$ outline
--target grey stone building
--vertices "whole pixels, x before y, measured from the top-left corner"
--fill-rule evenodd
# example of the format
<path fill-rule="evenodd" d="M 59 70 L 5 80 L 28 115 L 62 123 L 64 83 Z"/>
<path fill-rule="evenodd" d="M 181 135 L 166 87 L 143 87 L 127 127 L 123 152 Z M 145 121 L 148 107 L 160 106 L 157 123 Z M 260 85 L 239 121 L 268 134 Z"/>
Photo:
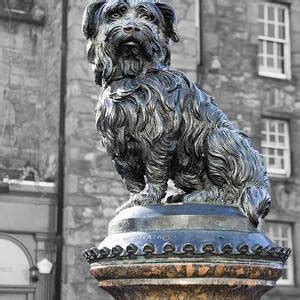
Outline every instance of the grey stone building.
<path fill-rule="evenodd" d="M 80 30 L 83 9 L 90 0 L 5 0 L 0 2 L 0 245 L 0 299 L 65 299 L 110 299 L 108 295 L 98 289 L 96 283 L 89 275 L 89 267 L 80 255 L 84 249 L 98 243 L 106 234 L 108 221 L 115 215 L 115 209 L 129 197 L 100 144 L 94 125 L 94 109 L 99 92 L 93 81 L 93 73 L 86 60 L 85 43 Z M 172 0 L 178 15 L 178 28 L 181 34 L 181 41 L 173 46 L 173 66 L 184 71 L 202 88 L 212 95 L 229 117 L 242 129 L 250 135 L 255 145 L 264 155 L 272 185 L 273 208 L 264 226 L 269 235 L 279 243 L 293 247 L 293 253 L 283 277 L 276 288 L 267 294 L 264 299 L 300 299 L 300 221 L 299 217 L 300 207 L 300 118 L 300 0 L 265 1 L 251 0 Z M 35 267 L 45 267 L 45 258 L 53 264 L 51 273 L 38 274 L 39 280 L 35 282 Z M 17 262 L 15 256 L 21 257 Z"/>

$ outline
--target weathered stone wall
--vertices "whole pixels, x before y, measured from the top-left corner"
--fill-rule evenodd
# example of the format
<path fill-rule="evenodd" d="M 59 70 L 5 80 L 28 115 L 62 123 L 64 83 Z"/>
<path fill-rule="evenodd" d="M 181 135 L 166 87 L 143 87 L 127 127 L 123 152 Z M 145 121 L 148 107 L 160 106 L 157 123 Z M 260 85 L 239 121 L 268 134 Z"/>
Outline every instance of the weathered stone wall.
<path fill-rule="evenodd" d="M 32 3 L 39 6 L 46 14 L 45 25 L 33 22 L 25 22 L 11 16 L 11 19 L 0 18 L 0 128 L 0 168 L 5 176 L 5 169 L 19 170 L 25 167 L 31 167 L 36 176 L 32 179 L 53 181 L 56 174 L 56 164 L 58 153 L 59 95 L 60 62 L 61 2 L 52 0 L 48 1 L 40 0 Z M 29 1 L 19 2 L 17 9 L 29 10 Z M 0 12 L 6 13 L 6 8 L 2 2 Z M 7 3 L 16 3 L 11 1 Z"/>
<path fill-rule="evenodd" d="M 257 76 L 257 5 L 257 1 L 202 0 L 202 53 L 200 70 L 197 74 L 199 59 L 199 49 L 196 39 L 198 33 L 195 27 L 195 0 L 173 0 L 178 16 L 178 25 L 182 38 L 179 44 L 174 45 L 173 58 L 173 66 L 187 72 L 192 79 L 198 79 L 199 85 L 215 97 L 222 108 L 237 125 L 249 133 L 256 147 L 260 149 L 260 121 L 262 114 L 289 118 L 291 122 L 291 129 L 293 145 L 293 156 L 297 158 L 300 147 L 294 147 L 300 145 L 299 118 L 300 87 L 298 81 L 300 70 L 300 48 L 296 40 L 300 30 L 298 21 L 300 14 L 299 1 L 292 1 L 291 11 L 292 23 L 293 79 L 289 81 L 268 79 Z M 96 104 L 99 91 L 93 82 L 93 74 L 85 56 L 85 42 L 81 34 L 80 28 L 82 13 L 86 4 L 92 2 L 88 0 L 69 0 L 68 41 L 69 46 L 67 79 L 68 85 L 66 127 L 66 175 L 64 222 L 63 300 L 88 299 L 109 299 L 108 295 L 98 289 L 95 281 L 89 274 L 89 267 L 81 256 L 81 251 L 98 243 L 105 237 L 109 220 L 115 215 L 115 209 L 129 197 L 119 177 L 114 170 L 105 152 L 98 143 L 99 138 L 95 130 L 93 110 Z M 294 159 L 292 177 L 284 181 L 273 181 L 274 204 L 273 209 L 273 218 L 284 217 L 296 222 L 296 215 L 293 211 L 299 209 L 299 196 L 300 170 L 300 160 Z M 286 193 L 276 192 L 282 184 Z M 300 245 L 295 245 L 295 254 L 299 252 Z M 278 288 L 273 295 L 280 293 Z M 219 63 L 221 68 L 215 68 Z M 298 293 L 296 288 L 294 295 Z M 290 207 L 285 206 L 288 202 Z"/>
<path fill-rule="evenodd" d="M 199 85 L 217 99 L 219 104 L 231 120 L 235 121 L 238 127 L 247 132 L 251 137 L 256 148 L 260 150 L 260 142 L 261 120 L 262 116 L 287 119 L 290 124 L 290 134 L 292 154 L 292 172 L 291 177 L 287 179 L 271 178 L 273 203 L 271 213 L 267 220 L 294 222 L 294 258 L 300 257 L 299 232 L 299 221 L 300 203 L 299 199 L 300 189 L 300 162 L 298 158 L 300 149 L 300 124 L 299 120 L 300 110 L 300 54 L 299 36 L 300 30 L 300 1 L 287 1 L 290 2 L 292 62 L 292 80 L 279 80 L 258 76 L 258 62 L 257 58 L 258 50 L 258 1 L 202 0 L 202 24 L 203 36 L 202 43 L 203 51 L 201 71 Z M 300 290 L 293 287 L 273 289 L 265 299 L 294 299 L 299 298 Z M 299 285 L 299 267 L 295 266 L 295 286 Z M 220 68 L 216 70 L 213 66 L 214 59 L 219 62 Z"/>

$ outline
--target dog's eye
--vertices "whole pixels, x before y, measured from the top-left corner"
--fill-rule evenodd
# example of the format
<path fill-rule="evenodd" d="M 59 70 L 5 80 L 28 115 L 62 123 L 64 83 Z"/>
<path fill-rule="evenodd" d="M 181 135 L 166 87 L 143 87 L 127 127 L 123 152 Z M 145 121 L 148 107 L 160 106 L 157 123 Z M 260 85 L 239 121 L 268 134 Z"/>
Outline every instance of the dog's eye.
<path fill-rule="evenodd" d="M 121 18 L 122 16 L 122 14 L 118 12 L 114 12 L 110 14 L 109 17 L 111 20 L 115 20 Z"/>
<path fill-rule="evenodd" d="M 148 21 L 153 21 L 154 20 L 154 16 L 152 15 L 147 14 L 143 14 L 142 16 L 141 14 L 141 18 Z"/>

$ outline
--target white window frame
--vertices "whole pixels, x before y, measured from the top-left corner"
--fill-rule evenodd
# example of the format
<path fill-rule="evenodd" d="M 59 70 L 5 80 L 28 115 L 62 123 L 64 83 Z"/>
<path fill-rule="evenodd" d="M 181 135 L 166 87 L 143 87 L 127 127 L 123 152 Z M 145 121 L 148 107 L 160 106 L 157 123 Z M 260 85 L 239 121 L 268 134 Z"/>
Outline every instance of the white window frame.
<path fill-rule="evenodd" d="M 287 242 L 287 247 L 292 249 L 293 248 L 293 244 L 292 225 L 289 223 L 284 223 L 268 221 L 269 222 L 266 222 L 264 226 L 266 230 L 267 236 L 276 244 L 280 246 L 284 246 L 280 243 L 284 241 Z M 292 286 L 295 284 L 294 279 L 294 268 L 293 255 L 291 255 L 288 259 L 285 265 L 286 266 L 287 274 L 287 279 L 280 278 L 277 282 L 277 285 L 286 286 Z M 282 225 L 287 226 L 288 230 L 288 237 L 286 238 L 282 237 Z M 277 226 L 281 236 L 275 236 L 274 231 L 274 226 Z"/>
<path fill-rule="evenodd" d="M 264 18 L 267 14 L 268 7 L 274 7 L 274 22 L 267 19 L 260 19 L 258 16 L 258 22 L 264 24 L 264 31 L 267 32 L 267 28 L 268 24 L 274 24 L 275 36 L 276 37 L 272 37 L 264 35 L 259 35 L 258 38 L 259 42 L 262 41 L 266 41 L 263 46 L 263 54 L 258 54 L 258 57 L 262 57 L 264 61 L 264 66 L 258 65 L 258 75 L 262 76 L 280 79 L 284 79 L 288 80 L 291 79 L 291 55 L 290 32 L 290 28 L 289 7 L 286 5 L 276 3 L 266 2 L 262 2 L 257 5 L 264 5 Z M 279 43 L 284 45 L 284 57 L 283 61 L 284 65 L 284 73 L 280 73 L 275 70 L 277 69 L 268 68 L 266 63 L 267 57 L 266 52 L 267 54 L 266 44 L 267 41 L 272 42 Z M 284 24 L 285 32 L 285 39 L 278 38 L 278 28 L 279 24 Z M 284 23 L 278 22 L 278 8 L 282 8 L 284 11 Z M 273 51 L 276 50 L 273 54 L 274 59 L 278 60 L 277 51 L 277 47 L 275 47 Z"/>
<path fill-rule="evenodd" d="M 290 145 L 289 126 L 289 122 L 285 120 L 280 119 L 266 118 L 261 118 L 264 123 L 265 130 L 261 130 L 261 136 L 265 135 L 267 139 L 261 141 L 261 146 L 262 154 L 264 151 L 264 149 L 274 149 L 275 151 L 273 157 L 278 159 L 283 158 L 284 160 L 284 169 L 274 168 L 270 167 L 268 161 L 269 155 L 263 154 L 265 162 L 269 176 L 280 177 L 286 177 L 284 178 L 290 177 L 291 173 L 291 166 Z M 276 122 L 276 131 L 271 133 L 270 129 L 270 122 Z M 280 123 L 284 124 L 284 132 L 279 134 L 278 128 Z M 279 157 L 276 153 L 277 150 L 283 150 L 283 157 Z M 284 144 L 278 142 L 280 136 L 284 136 L 285 141 Z M 270 141 L 270 135 L 275 135 L 275 142 Z"/>

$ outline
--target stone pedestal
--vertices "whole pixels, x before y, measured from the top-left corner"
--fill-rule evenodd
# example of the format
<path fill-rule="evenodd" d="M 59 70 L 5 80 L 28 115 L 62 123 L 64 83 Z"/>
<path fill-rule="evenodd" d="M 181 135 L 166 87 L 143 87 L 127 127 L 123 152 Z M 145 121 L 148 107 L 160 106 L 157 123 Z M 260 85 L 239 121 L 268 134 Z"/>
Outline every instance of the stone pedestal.
<path fill-rule="evenodd" d="M 99 286 L 107 291 L 117 299 L 247 299 L 258 299 L 266 292 L 275 286 L 282 273 L 284 264 L 290 253 L 290 249 L 275 246 L 262 232 L 252 226 L 248 220 L 237 208 L 202 204 L 180 204 L 178 205 L 160 205 L 145 207 L 136 207 L 124 210 L 112 220 L 109 226 L 109 235 L 99 246 L 85 251 L 84 255 L 91 266 L 91 273 L 99 281 Z"/>

